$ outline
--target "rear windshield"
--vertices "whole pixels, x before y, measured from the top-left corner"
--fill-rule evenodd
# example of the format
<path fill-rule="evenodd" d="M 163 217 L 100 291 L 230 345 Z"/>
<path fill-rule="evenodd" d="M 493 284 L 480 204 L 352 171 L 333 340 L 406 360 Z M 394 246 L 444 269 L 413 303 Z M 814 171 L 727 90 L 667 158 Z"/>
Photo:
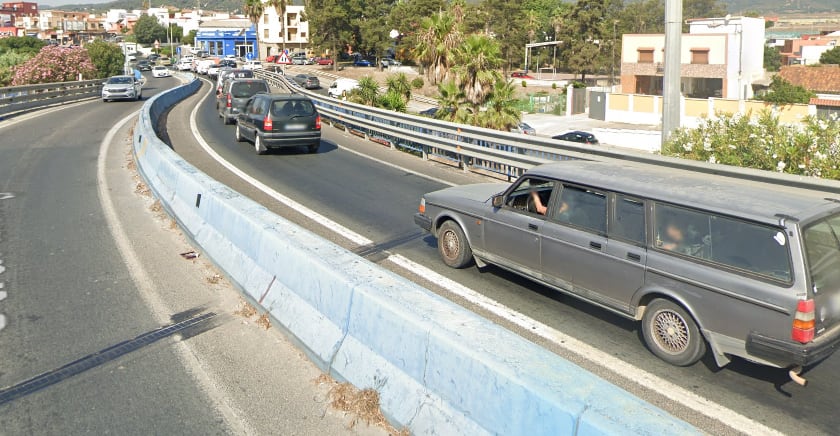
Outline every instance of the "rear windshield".
<path fill-rule="evenodd" d="M 231 85 L 230 94 L 235 98 L 247 98 L 252 96 L 259 92 L 268 92 L 268 88 L 265 82 L 236 82 Z"/>
<path fill-rule="evenodd" d="M 787 283 L 792 279 L 787 237 L 783 229 L 705 212 L 656 203 L 655 210 L 655 246 L 661 249 L 735 268 Z"/>
<path fill-rule="evenodd" d="M 279 101 L 274 101 L 272 107 L 272 115 L 280 117 L 303 116 L 310 116 L 315 115 L 316 112 L 313 104 L 307 100 L 291 100 L 285 101 L 281 100 Z"/>
<path fill-rule="evenodd" d="M 835 291 L 840 290 L 840 214 L 836 214 L 812 224 L 805 229 L 803 236 L 809 271 L 815 291 Z"/>

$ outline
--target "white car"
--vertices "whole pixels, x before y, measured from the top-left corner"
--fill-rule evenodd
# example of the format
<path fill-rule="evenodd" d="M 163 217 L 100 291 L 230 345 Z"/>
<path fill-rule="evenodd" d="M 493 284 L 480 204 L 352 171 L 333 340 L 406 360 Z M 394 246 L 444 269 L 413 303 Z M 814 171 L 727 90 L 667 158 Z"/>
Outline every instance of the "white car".
<path fill-rule="evenodd" d="M 211 65 L 207 67 L 207 71 L 206 74 L 210 77 L 212 78 L 217 77 L 221 68 L 221 65 L 217 64 L 211 64 Z"/>
<path fill-rule="evenodd" d="M 191 61 L 181 61 L 176 64 L 176 69 L 180 71 L 186 71 L 191 70 L 192 66 L 191 65 Z"/>
<path fill-rule="evenodd" d="M 262 63 L 261 61 L 257 60 L 250 60 L 252 61 L 248 61 L 244 64 L 243 69 L 250 70 L 258 70 L 263 68 Z"/>
<path fill-rule="evenodd" d="M 152 77 L 157 78 L 170 77 L 171 75 L 170 71 L 165 67 L 163 66 L 154 66 L 152 69 Z"/>
<path fill-rule="evenodd" d="M 209 59 L 211 60 L 199 60 L 196 64 L 196 72 L 199 74 L 208 74 L 208 70 L 211 66 L 215 64 L 215 60 Z"/>

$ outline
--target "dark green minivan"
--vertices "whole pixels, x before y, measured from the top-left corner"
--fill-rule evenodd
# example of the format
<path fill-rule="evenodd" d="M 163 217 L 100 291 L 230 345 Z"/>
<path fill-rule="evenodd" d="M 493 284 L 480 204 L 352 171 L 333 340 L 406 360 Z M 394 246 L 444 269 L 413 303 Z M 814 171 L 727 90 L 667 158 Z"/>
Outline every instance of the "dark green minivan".
<path fill-rule="evenodd" d="M 265 154 L 269 149 L 289 147 L 306 147 L 309 153 L 317 153 L 320 145 L 321 135 L 321 118 L 311 100 L 306 96 L 295 93 L 275 93 L 271 94 L 258 94 L 250 98 L 237 118 L 236 124 L 235 137 L 238 142 L 248 141 L 253 143 L 257 154 Z"/>

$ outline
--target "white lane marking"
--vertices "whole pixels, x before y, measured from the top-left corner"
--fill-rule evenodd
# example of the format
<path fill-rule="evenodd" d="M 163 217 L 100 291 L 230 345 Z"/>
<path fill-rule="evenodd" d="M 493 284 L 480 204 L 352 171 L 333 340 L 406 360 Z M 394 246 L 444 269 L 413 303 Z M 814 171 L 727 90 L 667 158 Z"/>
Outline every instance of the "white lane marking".
<path fill-rule="evenodd" d="M 14 198 L 16 196 L 12 193 L 8 192 L 0 192 L 0 200 L 5 200 Z"/>
<path fill-rule="evenodd" d="M 203 137 L 197 128 L 196 115 L 199 108 L 212 93 L 208 92 L 193 109 L 190 115 L 190 127 L 194 137 L 203 149 L 220 164 L 245 181 L 281 203 L 341 236 L 358 245 L 372 245 L 373 241 L 308 208 L 286 196 L 279 193 L 243 171 L 225 159 L 212 148 Z"/>
<path fill-rule="evenodd" d="M 396 164 L 373 157 L 341 145 L 336 143 L 336 146 L 340 149 L 358 156 L 398 170 L 448 186 L 457 186 L 457 184 L 432 176 L 427 175 L 414 170 L 409 169 Z"/>
<path fill-rule="evenodd" d="M 649 388 L 661 395 L 680 404 L 685 407 L 745 434 L 766 435 L 779 435 L 783 434 L 722 405 L 696 394 L 610 355 L 514 310 L 403 256 L 391 254 L 386 251 L 388 261 L 412 273 L 422 277 L 464 299 L 528 331 L 536 334 L 566 351 L 578 355 L 587 360 L 645 388 Z M 198 108 L 207 96 L 193 110 L 190 117 L 190 124 L 194 135 L 205 150 L 224 166 L 257 188 L 305 216 L 322 216 L 316 212 L 277 193 L 232 165 L 209 147 L 198 131 L 195 119 Z M 324 226 L 340 234 L 356 234 L 352 231 L 335 222 L 327 220 L 330 224 Z M 362 245 L 374 243 L 365 238 L 368 242 Z M 288 199 L 288 203 L 279 198 Z M 325 223 L 315 220 L 316 223 Z"/>
<path fill-rule="evenodd" d="M 107 133 L 100 145 L 97 163 L 97 180 L 98 194 L 107 225 L 133 281 L 139 290 L 139 294 L 161 325 L 169 323 L 167 306 L 159 296 L 154 280 L 147 272 L 124 229 L 112 200 L 106 174 L 107 157 L 111 144 L 119 130 L 140 112 L 136 111 L 116 123 Z M 198 359 L 196 350 L 189 342 L 177 341 L 173 344 L 176 354 L 184 367 L 213 404 L 232 434 L 257 434 L 239 415 L 232 406 L 228 404 L 221 389 Z"/>
<path fill-rule="evenodd" d="M 777 435 L 783 434 L 721 405 L 656 376 L 527 316 L 511 309 L 494 300 L 444 276 L 401 255 L 390 255 L 387 260 L 445 289 L 485 310 L 561 347 L 565 350 L 613 372 L 643 387 L 653 388 L 656 392 L 710 418 L 717 420 L 744 434 Z"/>

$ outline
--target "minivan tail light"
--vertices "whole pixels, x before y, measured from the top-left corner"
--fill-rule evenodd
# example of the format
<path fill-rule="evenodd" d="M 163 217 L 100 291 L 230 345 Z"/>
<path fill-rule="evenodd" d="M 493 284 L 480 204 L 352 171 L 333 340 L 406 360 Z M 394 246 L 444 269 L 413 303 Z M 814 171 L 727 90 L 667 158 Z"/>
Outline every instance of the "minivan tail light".
<path fill-rule="evenodd" d="M 226 106 L 227 108 L 231 108 L 232 106 L 232 97 L 231 93 L 228 93 L 227 95 Z"/>
<path fill-rule="evenodd" d="M 273 128 L 273 122 L 270 116 L 271 115 L 266 115 L 263 121 L 263 130 L 266 131 L 271 131 Z"/>
<path fill-rule="evenodd" d="M 815 307 L 814 300 L 810 299 L 808 300 L 802 300 L 798 301 L 797 310 L 794 317 L 791 336 L 793 340 L 804 344 L 810 342 L 814 339 L 815 331 Z"/>
<path fill-rule="evenodd" d="M 317 115 L 316 117 L 315 124 L 315 128 L 318 130 L 322 129 L 321 128 L 321 119 L 320 115 Z"/>

